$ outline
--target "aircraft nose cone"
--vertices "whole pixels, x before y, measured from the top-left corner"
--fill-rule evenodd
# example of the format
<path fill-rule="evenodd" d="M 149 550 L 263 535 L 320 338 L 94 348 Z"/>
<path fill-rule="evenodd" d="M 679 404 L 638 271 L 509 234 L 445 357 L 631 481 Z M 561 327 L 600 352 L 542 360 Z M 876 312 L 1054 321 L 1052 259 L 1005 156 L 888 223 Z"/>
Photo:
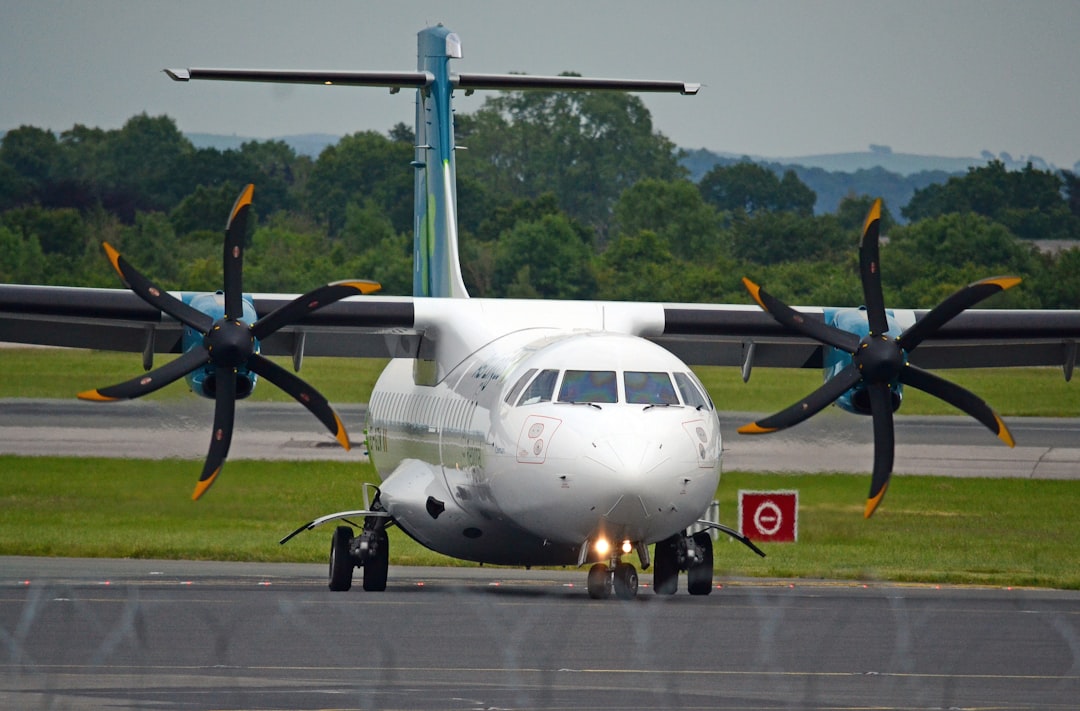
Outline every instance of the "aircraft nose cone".
<path fill-rule="evenodd" d="M 660 442 L 636 435 L 618 435 L 604 438 L 594 442 L 585 456 L 604 468 L 627 477 L 637 478 L 653 470 L 665 461 L 666 457 Z"/>
<path fill-rule="evenodd" d="M 664 465 L 669 459 L 661 442 L 644 437 L 629 435 L 618 435 L 595 441 L 586 456 L 615 486 L 609 491 L 614 498 L 609 508 L 605 505 L 604 517 L 611 523 L 629 525 L 651 515 L 665 479 L 663 475 Z"/>

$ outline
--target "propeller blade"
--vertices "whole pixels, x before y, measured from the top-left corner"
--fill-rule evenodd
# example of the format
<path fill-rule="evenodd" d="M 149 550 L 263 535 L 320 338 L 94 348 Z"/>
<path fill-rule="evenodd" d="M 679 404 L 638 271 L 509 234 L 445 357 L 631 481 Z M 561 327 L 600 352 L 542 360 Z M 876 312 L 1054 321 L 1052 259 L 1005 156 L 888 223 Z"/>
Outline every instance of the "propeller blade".
<path fill-rule="evenodd" d="M 861 375 L 856 366 L 851 363 L 835 376 L 827 381 L 819 388 L 803 399 L 789 407 L 773 415 L 741 427 L 737 431 L 741 434 L 765 434 L 790 427 L 807 419 L 823 409 L 860 381 Z"/>
<path fill-rule="evenodd" d="M 909 363 L 900 373 L 900 381 L 945 401 L 979 421 L 1011 448 L 1015 446 L 1015 441 L 1003 420 L 981 398 L 964 388 Z"/>
<path fill-rule="evenodd" d="M 889 383 L 868 383 L 867 390 L 870 400 L 874 438 L 874 458 L 871 485 L 864 512 L 864 518 L 869 518 L 880 504 L 887 490 L 893 467 L 894 457 L 894 436 L 892 400 Z"/>
<path fill-rule="evenodd" d="M 254 354 L 246 364 L 249 369 L 265 378 L 295 399 L 312 413 L 335 437 L 344 449 L 349 450 L 352 446 L 342 421 L 323 396 L 303 380 L 259 354 Z"/>
<path fill-rule="evenodd" d="M 822 343 L 850 353 L 855 353 L 859 345 L 860 339 L 852 333 L 835 328 L 815 319 L 808 318 L 777 299 L 746 277 L 741 280 L 747 290 L 760 307 L 774 317 L 776 321 Z"/>
<path fill-rule="evenodd" d="M 166 364 L 152 371 L 118 384 L 98 389 L 85 391 L 78 394 L 79 399 L 95 401 L 111 401 L 137 398 L 157 390 L 186 375 L 209 361 L 209 354 L 203 346 L 197 347 Z"/>
<path fill-rule="evenodd" d="M 103 242 L 103 247 L 114 268 L 124 282 L 135 294 L 154 307 L 204 334 L 209 330 L 213 322 L 209 316 L 191 307 L 162 290 L 133 267 L 107 242 Z"/>
<path fill-rule="evenodd" d="M 234 368 L 218 367 L 215 370 L 215 412 L 212 436 L 206 461 L 201 475 L 192 495 L 192 500 L 198 500 L 212 485 L 220 472 L 229 451 L 233 429 L 236 398 L 236 376 Z"/>
<path fill-rule="evenodd" d="M 860 267 L 860 274 L 871 335 L 881 335 L 886 333 L 888 326 L 886 318 L 880 271 L 879 246 L 879 236 L 881 212 L 881 198 L 874 201 L 865 221 L 859 249 Z"/>
<path fill-rule="evenodd" d="M 246 233 L 247 219 L 251 207 L 254 185 L 249 183 L 238 197 L 232 208 L 226 225 L 223 262 L 225 309 L 225 317 L 229 319 L 239 319 L 243 317 L 243 305 L 242 301 L 243 285 L 242 275 L 243 261 L 243 241 Z"/>
<path fill-rule="evenodd" d="M 911 352 L 927 337 L 964 310 L 995 294 L 1013 287 L 1022 281 L 1017 277 L 1005 276 L 984 279 L 961 288 L 939 304 L 921 319 L 905 331 L 899 338 L 899 345 L 906 351 Z"/>
<path fill-rule="evenodd" d="M 311 312 L 349 296 L 373 293 L 382 287 L 376 282 L 357 280 L 347 280 L 332 283 L 312 290 L 275 310 L 252 325 L 252 334 L 257 339 L 262 339 L 272 334 L 282 327 L 295 323 Z"/>

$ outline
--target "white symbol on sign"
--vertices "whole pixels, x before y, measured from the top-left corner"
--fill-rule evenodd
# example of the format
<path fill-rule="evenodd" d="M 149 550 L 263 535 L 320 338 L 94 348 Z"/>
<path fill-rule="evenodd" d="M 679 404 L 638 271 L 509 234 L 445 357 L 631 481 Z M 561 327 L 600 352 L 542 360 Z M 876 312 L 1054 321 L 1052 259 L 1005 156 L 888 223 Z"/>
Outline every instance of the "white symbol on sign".
<path fill-rule="evenodd" d="M 767 536 L 772 536 L 779 532 L 782 524 L 782 513 L 780 508 L 772 501 L 767 500 L 760 504 L 754 514 L 753 519 L 754 525 L 761 534 Z"/>

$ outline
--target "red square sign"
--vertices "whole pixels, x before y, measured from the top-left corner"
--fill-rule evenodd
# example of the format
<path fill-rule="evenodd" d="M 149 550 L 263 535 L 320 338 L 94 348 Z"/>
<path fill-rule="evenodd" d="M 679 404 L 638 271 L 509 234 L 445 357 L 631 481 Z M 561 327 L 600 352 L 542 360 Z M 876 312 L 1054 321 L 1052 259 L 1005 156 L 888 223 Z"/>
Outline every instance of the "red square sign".
<path fill-rule="evenodd" d="M 755 491 L 739 490 L 739 532 L 748 538 L 756 541 L 773 542 L 797 542 L 798 492 L 793 490 L 773 491 Z"/>

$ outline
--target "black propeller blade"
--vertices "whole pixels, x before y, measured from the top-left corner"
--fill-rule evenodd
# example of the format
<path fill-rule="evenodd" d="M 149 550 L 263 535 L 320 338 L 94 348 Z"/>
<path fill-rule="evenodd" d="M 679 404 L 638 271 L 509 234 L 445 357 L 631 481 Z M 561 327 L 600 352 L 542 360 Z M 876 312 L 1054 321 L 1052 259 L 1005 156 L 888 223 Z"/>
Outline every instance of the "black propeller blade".
<path fill-rule="evenodd" d="M 346 450 L 351 446 L 342 421 L 321 394 L 304 381 L 260 355 L 256 349 L 258 339 L 266 338 L 281 328 L 297 322 L 312 311 L 352 295 L 372 293 L 380 288 L 377 283 L 368 281 L 342 281 L 320 287 L 298 298 L 251 324 L 243 321 L 243 243 L 254 186 L 249 184 L 241 193 L 232 209 L 226 226 L 223 256 L 224 292 L 224 316 L 217 320 L 170 295 L 137 271 L 108 242 L 103 245 L 107 256 L 124 283 L 142 299 L 203 335 L 202 343 L 169 363 L 146 374 L 112 386 L 80 393 L 82 399 L 100 401 L 137 398 L 154 391 L 202 367 L 213 365 L 215 412 L 212 436 L 205 464 L 192 498 L 197 500 L 215 481 L 227 457 L 233 433 L 238 370 L 245 368 L 263 377 L 289 394 L 323 423 Z"/>
<path fill-rule="evenodd" d="M 999 277 L 982 280 L 961 288 L 897 337 L 889 338 L 879 262 L 879 236 L 882 202 L 876 199 L 865 221 L 859 249 L 860 269 L 869 333 L 861 339 L 852 333 L 804 316 L 783 303 L 746 278 L 742 281 L 756 302 L 780 323 L 824 344 L 850 354 L 852 362 L 810 395 L 778 413 L 738 429 L 741 434 L 763 434 L 792 426 L 809 418 L 836 400 L 851 388 L 861 384 L 865 388 L 873 421 L 874 455 L 871 485 L 863 516 L 869 518 L 881 502 L 887 490 L 893 467 L 894 453 L 893 401 L 891 387 L 897 383 L 903 383 L 946 401 L 979 421 L 1011 447 L 1015 443 L 1003 421 L 982 399 L 961 387 L 910 364 L 907 356 L 924 340 L 959 313 L 992 295 L 1015 286 L 1021 279 L 1014 277 Z"/>

